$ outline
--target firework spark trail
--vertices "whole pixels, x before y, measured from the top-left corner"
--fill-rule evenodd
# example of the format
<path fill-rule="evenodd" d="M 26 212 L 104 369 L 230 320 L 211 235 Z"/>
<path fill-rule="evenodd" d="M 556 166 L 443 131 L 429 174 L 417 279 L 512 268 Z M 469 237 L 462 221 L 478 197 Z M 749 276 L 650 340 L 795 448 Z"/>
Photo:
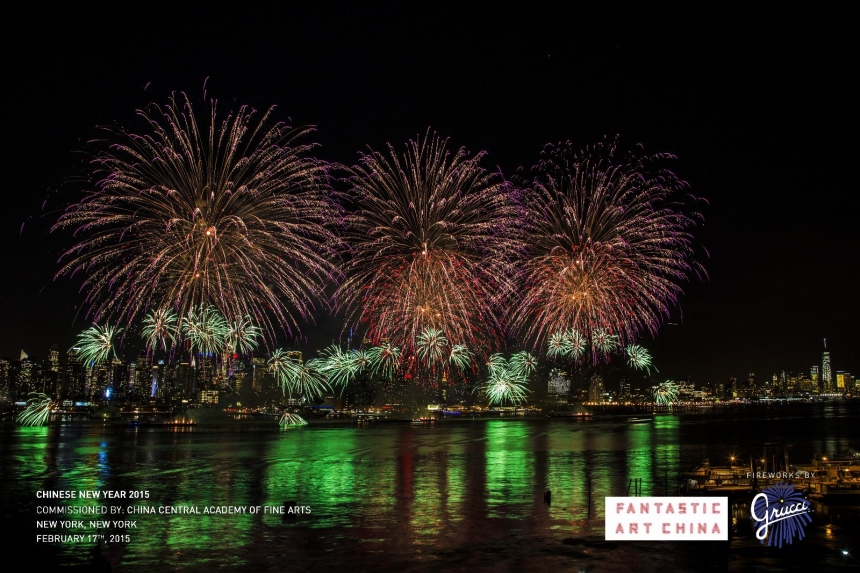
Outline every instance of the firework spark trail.
<path fill-rule="evenodd" d="M 385 341 L 400 349 L 404 363 L 416 355 L 419 336 L 430 329 L 443 331 L 451 345 L 464 345 L 474 350 L 489 347 L 502 336 L 503 327 L 498 311 L 514 293 L 512 255 L 523 245 L 517 234 L 521 210 L 512 199 L 511 188 L 500 175 L 488 172 L 479 166 L 484 154 L 471 155 L 462 148 L 452 154 L 446 149 L 447 141 L 429 133 L 409 143 L 402 157 L 390 146 L 387 154 L 373 151 L 363 156 L 359 165 L 352 168 L 350 193 L 343 198 L 354 210 L 347 218 L 349 243 L 352 247 L 348 268 L 348 278 L 335 294 L 339 304 L 347 309 L 349 320 L 365 326 L 374 345 Z"/>
<path fill-rule="evenodd" d="M 46 395 L 42 393 L 31 392 L 27 403 L 27 407 L 17 416 L 16 421 L 22 425 L 27 426 L 43 426 L 47 424 L 53 405 L 52 400 Z"/>
<path fill-rule="evenodd" d="M 299 317 L 309 318 L 325 285 L 339 274 L 334 264 L 340 243 L 328 225 L 340 215 L 331 198 L 325 164 L 307 156 L 315 145 L 298 143 L 312 128 L 292 128 L 270 120 L 272 108 L 254 122 L 255 111 L 246 107 L 220 118 L 215 100 L 200 122 L 186 94 L 173 95 L 166 105 L 138 111 L 147 129 L 140 133 L 109 127 L 92 163 L 92 175 L 98 182 L 80 201 L 67 208 L 52 229 L 71 229 L 77 243 L 61 255 L 58 276 L 84 275 L 82 285 L 92 316 L 130 322 L 149 309 L 173 308 L 181 321 L 197 306 L 213 304 L 227 317 L 251 317 L 271 331 L 273 323 L 296 335 Z"/>
<path fill-rule="evenodd" d="M 85 330 L 78 335 L 76 346 L 79 350 L 78 356 L 84 365 L 95 366 L 110 359 L 112 355 L 116 357 L 114 346 L 114 337 L 118 335 L 122 330 L 108 324 L 101 328 L 98 324 L 94 324 L 93 326 Z"/>
<path fill-rule="evenodd" d="M 547 146 L 522 197 L 529 216 L 525 219 L 530 246 L 525 257 L 518 262 L 521 301 L 510 309 L 512 327 L 539 347 L 549 338 L 551 355 L 562 354 L 562 343 L 555 335 L 573 327 L 597 349 L 594 339 L 598 329 L 618 338 L 618 344 L 634 341 L 644 330 L 654 334 L 682 292 L 680 284 L 693 273 L 704 275 L 703 267 L 694 261 L 693 228 L 701 217 L 697 212 L 685 213 L 684 200 L 697 201 L 686 194 L 687 184 L 661 165 L 672 157 L 665 154 L 647 155 L 619 150 L 617 140 L 608 140 L 577 154 L 569 144 Z"/>

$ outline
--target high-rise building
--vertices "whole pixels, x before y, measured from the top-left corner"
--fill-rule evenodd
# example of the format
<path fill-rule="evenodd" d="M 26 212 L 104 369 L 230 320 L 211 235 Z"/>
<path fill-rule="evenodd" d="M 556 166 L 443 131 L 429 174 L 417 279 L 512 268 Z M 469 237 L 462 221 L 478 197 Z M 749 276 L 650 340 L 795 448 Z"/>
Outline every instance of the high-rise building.
<path fill-rule="evenodd" d="M 826 337 L 824 340 L 824 350 L 822 354 L 822 365 L 821 372 L 822 390 L 825 392 L 832 392 L 833 390 L 830 353 L 826 349 Z"/>
<path fill-rule="evenodd" d="M 842 371 L 837 371 L 835 378 L 836 383 L 835 387 L 837 391 L 843 391 L 847 388 L 846 379 L 846 373 Z"/>
<path fill-rule="evenodd" d="M 266 363 L 266 359 L 262 357 L 253 357 L 251 361 L 252 371 L 252 387 L 255 392 L 262 392 L 262 382 L 267 372 Z"/>
<path fill-rule="evenodd" d="M 603 401 L 604 385 L 602 377 L 598 374 L 595 374 L 591 377 L 589 391 L 589 402 L 594 403 L 599 403 Z"/>
<path fill-rule="evenodd" d="M 812 392 L 820 392 L 820 367 L 817 365 L 813 365 L 810 369 L 810 377 L 812 384 Z"/>
<path fill-rule="evenodd" d="M 10 400 L 9 390 L 10 391 L 11 360 L 8 358 L 0 358 L 0 400 Z"/>
<path fill-rule="evenodd" d="M 547 397 L 552 400 L 559 399 L 567 400 L 570 390 L 570 381 L 565 375 L 563 371 L 558 369 L 551 369 L 549 377 L 547 391 Z"/>
<path fill-rule="evenodd" d="M 20 361 L 20 364 L 16 388 L 19 398 L 28 396 L 29 392 L 34 391 L 34 384 L 36 361 L 22 352 L 23 357 Z"/>
<path fill-rule="evenodd" d="M 630 395 L 630 383 L 627 377 L 622 377 L 619 383 L 619 397 L 626 400 Z"/>
<path fill-rule="evenodd" d="M 48 360 L 49 370 L 52 372 L 59 373 L 60 370 L 59 365 L 59 353 L 58 348 L 55 343 L 48 352 Z"/>
<path fill-rule="evenodd" d="M 66 397 L 70 399 L 83 397 L 86 383 L 86 370 L 79 355 L 81 349 L 77 348 L 72 348 L 67 352 L 66 361 L 66 366 L 64 374 L 63 392 Z"/>
<path fill-rule="evenodd" d="M 176 390 L 186 398 L 192 396 L 193 388 L 193 372 L 188 361 L 181 361 L 176 365 L 175 384 Z"/>
<path fill-rule="evenodd" d="M 148 355 L 141 353 L 136 357 L 134 368 L 134 394 L 139 397 L 148 396 L 150 392 L 151 376 L 151 362 Z"/>

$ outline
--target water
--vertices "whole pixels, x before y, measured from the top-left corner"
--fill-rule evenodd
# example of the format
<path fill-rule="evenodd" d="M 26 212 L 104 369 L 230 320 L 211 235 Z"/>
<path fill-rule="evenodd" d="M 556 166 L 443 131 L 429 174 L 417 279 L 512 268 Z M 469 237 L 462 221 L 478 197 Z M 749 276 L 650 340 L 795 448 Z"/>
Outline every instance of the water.
<path fill-rule="evenodd" d="M 43 428 L 0 427 L 1 528 L 6 563 L 19 567 L 40 564 L 82 568 L 97 560 L 110 562 L 114 571 L 315 571 L 345 565 L 354 570 L 405 571 L 514 570 L 542 567 L 591 571 L 710 570 L 701 560 L 704 544 L 691 542 L 613 543 L 603 541 L 603 497 L 625 495 L 632 480 L 641 480 L 641 495 L 677 495 L 677 472 L 694 467 L 706 457 L 717 465 L 733 454 L 745 457 L 748 446 L 770 442 L 791 443 L 791 463 L 806 463 L 814 453 L 833 453 L 858 445 L 856 404 L 655 416 L 653 423 L 628 424 L 625 417 L 576 422 L 562 419 L 510 419 L 445 421 L 429 427 L 381 423 L 364 428 L 350 424 L 318 425 L 283 431 L 273 422 L 231 422 L 173 429 L 68 422 Z M 752 564 L 787 570 L 806 559 L 818 569 L 858 565 L 853 556 L 843 557 L 840 551 L 858 539 L 854 508 L 821 508 L 807 538 L 784 550 L 760 547 L 740 515 L 729 567 L 739 571 Z M 81 518 L 134 520 L 136 528 L 105 530 L 104 534 L 130 535 L 128 542 L 104 543 L 96 559 L 96 543 L 35 543 L 36 534 L 93 534 L 90 528 L 68 531 L 36 529 L 37 519 L 82 519 L 36 514 L 38 506 L 112 506 L 117 515 Z M 273 514 L 128 514 L 128 507 L 280 506 L 287 500 L 310 509 L 310 513 L 289 520 Z M 46 490 L 148 492 L 147 500 L 37 500 L 36 492 Z M 552 490 L 552 504 L 542 502 L 545 490 Z"/>

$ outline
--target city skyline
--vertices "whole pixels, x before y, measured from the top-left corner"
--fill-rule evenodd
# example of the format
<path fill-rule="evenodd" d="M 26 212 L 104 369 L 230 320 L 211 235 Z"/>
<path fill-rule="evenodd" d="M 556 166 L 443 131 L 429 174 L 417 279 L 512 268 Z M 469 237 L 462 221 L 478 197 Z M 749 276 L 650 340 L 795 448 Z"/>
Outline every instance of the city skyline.
<path fill-rule="evenodd" d="M 273 24 L 225 51 L 208 51 L 182 43 L 185 56 L 177 60 L 170 51 L 145 52 L 143 41 L 122 41 L 112 24 L 123 17 L 123 11 L 48 15 L 38 29 L 21 28 L 38 41 L 65 46 L 52 60 L 34 62 L 14 34 L 5 40 L 16 43 L 10 86 L 21 108 L 13 117 L 8 169 L 4 172 L 3 242 L 7 249 L 7 277 L 2 287 L 0 356 L 16 359 L 21 348 L 41 359 L 55 342 L 63 353 L 87 325 L 78 281 L 53 278 L 62 240 L 45 232 L 54 215 L 40 211 L 46 196 L 64 192 L 85 172 L 79 151 L 101 124 L 132 124 L 134 110 L 179 89 L 199 97 L 207 77 L 209 93 L 226 103 L 247 101 L 262 110 L 276 104 L 278 119 L 292 118 L 292 125 L 316 124 L 320 157 L 352 166 L 361 150 L 404 141 L 431 127 L 474 152 L 488 151 L 486 167 L 497 166 L 507 178 L 534 163 L 543 144 L 571 140 L 578 148 L 615 134 L 650 151 L 676 154 L 676 169 L 695 195 L 709 200 L 698 239 L 712 255 L 702 261 L 710 278 L 690 281 L 653 340 L 645 335 L 641 340 L 666 378 L 712 381 L 806 369 L 820 361 L 820 340 L 826 337 L 833 354 L 833 371 L 859 372 L 860 316 L 850 286 L 858 276 L 853 220 L 857 198 L 851 194 L 849 123 L 856 114 L 843 73 L 845 40 L 813 19 L 778 28 L 736 25 L 725 32 L 684 14 L 598 11 L 585 18 L 566 12 L 496 13 L 489 28 L 482 13 L 459 12 L 448 42 L 438 48 L 424 28 L 414 43 L 405 31 L 410 23 L 429 18 L 445 29 L 446 15 L 417 7 L 348 14 L 362 26 L 348 26 L 336 18 L 320 37 L 298 30 L 289 38 L 278 37 Z M 320 346 L 341 334 L 342 319 L 321 312 L 306 327 L 306 347 Z M 259 20 L 302 22 L 332 15 L 323 8 L 281 9 Z M 189 30 L 143 16 L 139 34 L 158 29 L 182 39 Z M 229 26 L 222 15 L 207 12 L 202 19 L 215 30 Z M 211 50 L 213 37 L 201 27 L 188 36 Z M 491 30 L 517 28 L 501 46 Z M 262 38 L 279 43 L 281 58 L 266 50 Z M 245 70 L 223 64 L 237 59 L 251 63 Z"/>
<path fill-rule="evenodd" d="M 269 399 L 320 399 L 324 394 L 341 393 L 348 388 L 354 395 L 357 386 L 381 390 L 392 384 L 404 384 L 424 397 L 425 401 L 434 402 L 433 392 L 440 391 L 442 403 L 471 403 L 475 398 L 466 396 L 481 390 L 481 396 L 490 385 L 506 378 L 506 362 L 497 354 L 485 365 L 481 364 L 460 373 L 429 370 L 414 372 L 406 370 L 384 372 L 375 367 L 360 367 L 336 384 L 323 385 L 310 392 L 292 387 L 274 362 L 289 359 L 300 365 L 305 361 L 318 362 L 312 369 L 321 381 L 329 376 L 319 367 L 329 358 L 336 361 L 346 359 L 346 355 L 331 355 L 332 350 L 256 352 L 221 356 L 187 346 L 180 351 L 141 350 L 126 357 L 120 353 L 89 367 L 83 366 L 81 348 L 74 347 L 61 355 L 55 345 L 44 359 L 22 354 L 19 360 L 0 357 L 0 392 L 4 399 L 22 401 L 30 391 L 48 393 L 57 398 L 129 400 L 129 393 L 166 401 L 187 400 L 218 401 L 219 393 L 227 392 L 223 398 L 235 400 L 250 374 L 253 387 L 259 392 L 262 379 Z M 657 372 L 617 360 L 591 365 L 560 357 L 544 359 L 527 358 L 532 362 L 520 379 L 525 392 L 520 399 L 522 405 L 542 404 L 551 395 L 594 403 L 604 401 L 613 402 L 624 399 L 632 391 L 640 393 L 671 383 L 693 392 L 700 399 L 720 399 L 791 396 L 802 397 L 853 395 L 860 387 L 857 376 L 839 368 L 828 377 L 819 374 L 831 368 L 829 351 L 821 352 L 821 362 L 800 370 L 785 370 L 763 375 L 751 371 L 744 377 L 732 376 L 724 380 L 696 380 L 691 377 L 673 381 L 666 380 Z M 444 388 L 451 390 L 453 402 L 446 402 Z M 422 380 L 420 384 L 409 383 L 413 373 Z M 353 359 L 365 356 L 359 352 L 352 355 Z M 364 352 L 370 347 L 365 339 Z M 473 389 L 463 394 L 464 387 Z"/>

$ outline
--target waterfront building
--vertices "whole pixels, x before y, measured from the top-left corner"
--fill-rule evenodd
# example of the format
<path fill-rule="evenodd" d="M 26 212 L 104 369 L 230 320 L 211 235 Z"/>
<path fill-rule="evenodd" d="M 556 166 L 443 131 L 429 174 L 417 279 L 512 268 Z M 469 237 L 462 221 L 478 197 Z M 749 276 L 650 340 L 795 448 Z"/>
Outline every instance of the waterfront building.
<path fill-rule="evenodd" d="M 553 402 L 562 401 L 566 402 L 570 392 L 570 380 L 561 369 L 552 369 L 550 372 L 547 387 L 547 400 Z"/>

